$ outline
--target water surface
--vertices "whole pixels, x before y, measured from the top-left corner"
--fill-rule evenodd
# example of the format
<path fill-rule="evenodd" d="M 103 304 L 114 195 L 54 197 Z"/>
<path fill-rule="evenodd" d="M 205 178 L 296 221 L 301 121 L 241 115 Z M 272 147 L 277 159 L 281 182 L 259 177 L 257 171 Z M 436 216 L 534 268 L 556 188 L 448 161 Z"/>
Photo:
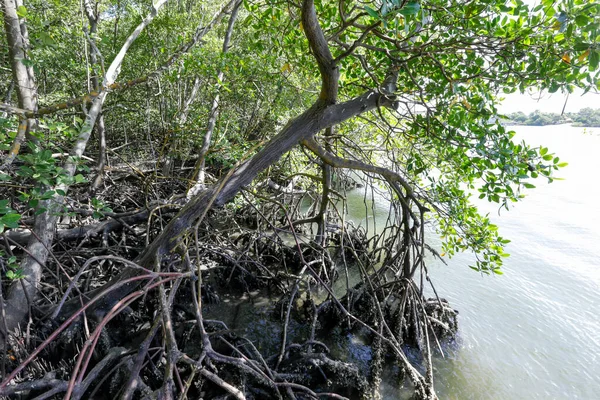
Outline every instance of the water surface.
<path fill-rule="evenodd" d="M 527 198 L 514 206 L 510 213 L 505 210 L 498 215 L 497 205 L 484 202 L 478 204 L 500 227 L 501 235 L 512 240 L 507 249 L 511 256 L 505 262 L 503 276 L 483 276 L 467 267 L 474 262 L 471 254 L 460 254 L 449 260 L 447 266 L 430 259 L 430 271 L 440 296 L 447 298 L 452 306 L 460 311 L 460 346 L 446 358 L 436 360 L 436 388 L 441 399 L 600 399 L 600 321 L 598 317 L 600 306 L 600 184 L 600 129 L 587 129 L 564 126 L 544 127 L 514 127 L 518 134 L 517 140 L 525 139 L 530 145 L 542 145 L 570 164 L 557 175 L 566 179 L 549 184 L 540 179 L 532 181 L 538 188 L 526 192 Z M 375 217 L 357 213 L 352 216 L 358 221 L 377 220 L 383 225 L 388 207 L 384 199 L 375 197 Z M 354 193 L 357 202 L 362 202 L 361 190 Z M 400 396 L 388 393 L 386 397 L 392 399 Z"/>

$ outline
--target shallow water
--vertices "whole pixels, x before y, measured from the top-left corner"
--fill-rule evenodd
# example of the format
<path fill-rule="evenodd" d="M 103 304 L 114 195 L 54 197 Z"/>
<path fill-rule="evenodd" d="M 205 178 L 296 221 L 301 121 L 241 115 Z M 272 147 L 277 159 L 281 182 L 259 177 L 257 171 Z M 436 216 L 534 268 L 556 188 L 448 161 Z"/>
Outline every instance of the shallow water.
<path fill-rule="evenodd" d="M 600 305 L 600 262 L 597 255 L 600 245 L 600 180 L 598 176 L 600 148 L 600 128 L 595 130 L 562 126 L 545 127 L 513 127 L 518 133 L 517 139 L 524 139 L 531 145 L 544 145 L 570 164 L 558 174 L 566 180 L 547 184 L 540 179 L 534 182 L 538 189 L 529 190 L 527 198 L 508 212 L 504 209 L 498 217 L 497 204 L 479 203 L 481 211 L 488 212 L 500 228 L 501 235 L 512 240 L 507 249 L 511 256 L 505 262 L 503 276 L 483 276 L 467 267 L 474 262 L 471 254 L 460 254 L 449 260 L 447 266 L 430 259 L 430 272 L 439 294 L 459 311 L 460 346 L 451 354 L 435 361 L 437 392 L 442 399 L 600 399 L 600 321 L 597 316 Z M 354 221 L 364 223 L 375 219 L 382 226 L 389 206 L 382 198 L 375 197 L 375 217 L 366 215 L 361 207 L 364 190 L 357 190 L 349 194 L 356 204 L 350 208 Z M 387 392 L 385 398 L 394 399 L 401 397 L 399 393 Z"/>

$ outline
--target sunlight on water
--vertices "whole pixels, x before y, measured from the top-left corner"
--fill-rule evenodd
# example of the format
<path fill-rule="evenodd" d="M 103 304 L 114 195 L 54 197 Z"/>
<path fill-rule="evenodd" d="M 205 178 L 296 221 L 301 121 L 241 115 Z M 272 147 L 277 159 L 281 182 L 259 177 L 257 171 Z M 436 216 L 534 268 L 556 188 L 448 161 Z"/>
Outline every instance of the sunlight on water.
<path fill-rule="evenodd" d="M 481 202 L 480 209 L 490 214 L 503 236 L 512 240 L 507 250 L 512 256 L 505 261 L 504 276 L 482 276 L 466 267 L 474 261 L 471 254 L 461 254 L 450 260 L 448 266 L 429 260 L 431 274 L 438 293 L 459 310 L 460 346 L 445 359 L 439 358 L 435 363 L 437 381 L 436 386 L 441 399 L 600 399 L 600 330 L 600 262 L 597 254 L 600 247 L 600 181 L 598 177 L 600 146 L 600 129 L 589 130 L 583 135 L 583 129 L 564 126 L 545 127 L 516 127 L 517 140 L 525 139 L 531 145 L 543 145 L 570 164 L 558 175 L 566 179 L 548 185 L 541 180 L 534 181 L 538 189 L 527 191 L 528 197 L 509 212 L 503 211 L 498 217 L 497 206 Z M 388 209 L 385 201 L 376 198 L 377 210 Z M 354 219 L 359 222 L 362 214 L 355 214 Z M 430 238 L 435 245 L 436 238 L 433 233 Z M 377 223 L 383 225 L 384 217 Z"/>

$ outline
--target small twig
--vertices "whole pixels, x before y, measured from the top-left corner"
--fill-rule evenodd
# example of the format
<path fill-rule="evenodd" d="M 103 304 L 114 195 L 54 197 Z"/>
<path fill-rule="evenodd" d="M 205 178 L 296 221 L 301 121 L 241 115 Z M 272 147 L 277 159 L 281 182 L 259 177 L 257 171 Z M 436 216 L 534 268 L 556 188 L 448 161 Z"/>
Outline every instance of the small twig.
<path fill-rule="evenodd" d="M 240 390 L 233 386 L 228 383 L 215 374 L 211 372 L 204 368 L 201 368 L 199 372 L 202 375 L 225 390 L 237 399 L 240 400 L 246 400 L 245 395 Z"/>

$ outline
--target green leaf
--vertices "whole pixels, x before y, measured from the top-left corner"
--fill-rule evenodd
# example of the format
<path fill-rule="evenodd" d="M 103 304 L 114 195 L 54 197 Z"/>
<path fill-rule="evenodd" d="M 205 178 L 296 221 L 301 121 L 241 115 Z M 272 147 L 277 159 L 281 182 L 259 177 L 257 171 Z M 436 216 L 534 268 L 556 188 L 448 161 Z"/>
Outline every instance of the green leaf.
<path fill-rule="evenodd" d="M 36 210 L 34 214 L 35 214 L 35 216 L 39 215 L 47 211 L 47 208 L 41 207 L 40 208 Z"/>
<path fill-rule="evenodd" d="M 401 15 L 408 16 L 415 15 L 419 12 L 421 7 L 419 2 L 414 1 L 410 1 L 399 11 Z"/>
<path fill-rule="evenodd" d="M 55 194 L 55 191 L 53 190 L 49 190 L 45 192 L 41 197 L 42 200 L 48 200 L 52 198 Z"/>
<path fill-rule="evenodd" d="M 7 214 L 2 217 L 1 220 L 4 225 L 9 228 L 17 228 L 18 226 L 18 221 L 20 220 L 21 216 L 20 214 L 12 213 L 11 214 Z"/>
<path fill-rule="evenodd" d="M 6 199 L 2 199 L 1 201 L 0 199 L 0 213 L 5 213 L 9 211 L 10 209 L 8 206 L 9 202 L 10 201 Z"/>
<path fill-rule="evenodd" d="M 80 174 L 78 174 L 74 176 L 75 183 L 82 183 L 86 182 L 86 180 L 84 176 Z"/>
<path fill-rule="evenodd" d="M 593 71 L 597 69 L 600 61 L 600 53 L 595 49 L 590 51 L 589 58 L 589 68 L 592 72 Z"/>
<path fill-rule="evenodd" d="M 102 36 L 101 37 L 100 43 L 103 45 L 110 45 L 112 43 L 110 37 L 106 35 Z"/>
<path fill-rule="evenodd" d="M 20 60 L 26 67 L 32 67 L 34 66 L 34 62 L 30 59 L 25 58 Z"/>
<path fill-rule="evenodd" d="M 21 5 L 22 6 L 17 7 L 16 12 L 19 17 L 23 18 L 27 17 L 27 9 L 25 6 Z"/>
<path fill-rule="evenodd" d="M 589 20 L 587 16 L 583 15 L 580 14 L 575 17 L 575 21 L 577 25 L 581 27 L 586 26 Z"/>
<path fill-rule="evenodd" d="M 591 45 L 590 43 L 580 42 L 579 42 L 574 45 L 574 50 L 577 51 L 583 51 L 588 49 Z"/>
<path fill-rule="evenodd" d="M 57 43 L 56 42 L 50 35 L 45 32 L 40 32 L 40 40 L 44 46 L 53 46 Z"/>
<path fill-rule="evenodd" d="M 372 17 L 378 19 L 380 19 L 380 17 L 377 11 L 376 11 L 372 8 L 368 6 L 365 6 L 364 8 L 367 13 Z"/>

